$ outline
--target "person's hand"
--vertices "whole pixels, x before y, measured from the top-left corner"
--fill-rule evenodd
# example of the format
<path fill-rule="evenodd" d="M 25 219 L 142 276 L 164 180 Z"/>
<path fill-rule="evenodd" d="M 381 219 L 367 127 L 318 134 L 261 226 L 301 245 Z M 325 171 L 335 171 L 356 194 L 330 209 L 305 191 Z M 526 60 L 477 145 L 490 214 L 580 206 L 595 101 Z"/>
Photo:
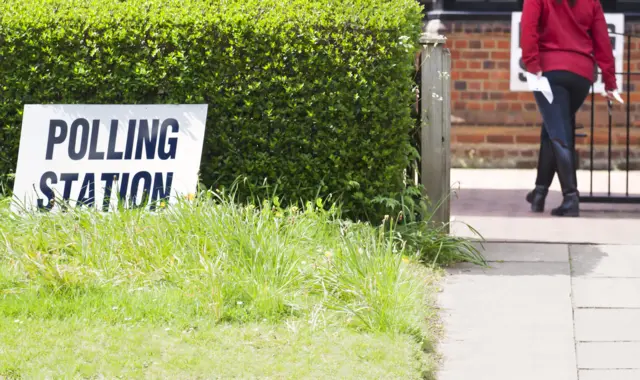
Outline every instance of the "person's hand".
<path fill-rule="evenodd" d="M 541 72 L 543 71 L 540 71 L 536 73 L 537 78 L 539 79 L 541 78 L 543 73 Z"/>
<path fill-rule="evenodd" d="M 612 90 L 608 90 L 601 94 L 609 100 L 609 101 L 613 101 L 614 99 L 613 92 Z"/>
<path fill-rule="evenodd" d="M 610 101 L 614 101 L 614 100 L 622 104 L 624 103 L 624 102 L 620 96 L 620 95 L 617 89 L 615 90 L 608 90 L 602 95 L 604 96 Z"/>

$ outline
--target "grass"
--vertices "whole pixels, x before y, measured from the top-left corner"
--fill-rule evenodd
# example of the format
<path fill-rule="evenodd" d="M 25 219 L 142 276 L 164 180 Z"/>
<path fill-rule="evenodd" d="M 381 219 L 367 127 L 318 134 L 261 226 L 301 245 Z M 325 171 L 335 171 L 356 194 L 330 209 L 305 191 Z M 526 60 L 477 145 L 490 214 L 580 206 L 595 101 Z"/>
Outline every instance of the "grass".
<path fill-rule="evenodd" d="M 47 320 L 15 323 L 12 319 L 0 322 L 9 325 L 5 335 L 2 372 L 6 377 L 17 373 L 28 379 L 47 378 L 98 377 L 112 378 L 289 378 L 418 379 L 422 371 L 429 371 L 430 367 L 415 355 L 421 351 L 419 345 L 410 337 L 376 333 L 360 333 L 346 328 L 312 329 L 303 323 L 278 325 L 252 324 L 237 326 L 202 323 L 195 329 L 176 330 L 150 324 L 110 324 L 81 321 L 60 322 Z"/>
<path fill-rule="evenodd" d="M 303 209 L 279 207 L 277 198 L 258 207 L 237 205 L 227 196 L 211 193 L 195 200 L 183 202 L 154 214 L 134 210 L 104 214 L 78 209 L 65 213 L 16 215 L 9 212 L 6 199 L 0 211 L 0 378 L 84 378 L 88 377 L 155 378 L 329 378 L 432 378 L 437 363 L 433 345 L 438 330 L 432 300 L 439 272 L 421 264 L 459 246 L 461 255 L 469 255 L 464 243 L 441 235 L 419 224 L 403 226 L 412 239 L 403 239 L 396 229 L 343 221 L 335 208 L 325 211 L 321 204 L 307 203 Z"/>

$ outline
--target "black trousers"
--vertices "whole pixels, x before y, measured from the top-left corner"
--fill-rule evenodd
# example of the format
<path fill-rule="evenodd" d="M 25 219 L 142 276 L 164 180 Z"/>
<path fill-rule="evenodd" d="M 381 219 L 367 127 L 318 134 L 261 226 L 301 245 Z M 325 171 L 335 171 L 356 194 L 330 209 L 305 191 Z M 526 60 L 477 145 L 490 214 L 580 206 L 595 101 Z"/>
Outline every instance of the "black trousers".
<path fill-rule="evenodd" d="M 543 119 L 543 126 L 541 132 L 541 138 L 536 185 L 547 188 L 551 185 L 555 172 L 555 162 L 551 145 L 552 139 L 574 152 L 574 141 L 575 115 L 584 102 L 588 95 L 591 83 L 588 79 L 568 71 L 550 71 L 542 74 L 549 80 L 554 99 L 551 105 L 541 92 L 533 92 Z"/>

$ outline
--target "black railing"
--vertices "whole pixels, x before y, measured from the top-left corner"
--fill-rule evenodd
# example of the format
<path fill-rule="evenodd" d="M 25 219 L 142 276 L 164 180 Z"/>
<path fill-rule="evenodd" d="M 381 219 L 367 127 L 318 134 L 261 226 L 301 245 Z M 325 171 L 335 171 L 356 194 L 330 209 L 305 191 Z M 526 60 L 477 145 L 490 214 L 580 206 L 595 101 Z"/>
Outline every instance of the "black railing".
<path fill-rule="evenodd" d="M 632 76 L 640 75 L 640 72 L 634 72 L 631 68 L 631 55 L 632 57 L 631 43 L 633 38 L 640 38 L 640 36 L 610 32 L 610 34 L 620 36 L 626 38 L 626 71 L 620 72 L 616 72 L 616 75 L 623 75 L 624 79 L 624 86 L 622 86 L 623 96 L 626 96 L 624 107 L 626 107 L 626 133 L 625 160 L 624 167 L 626 184 L 624 194 L 612 192 L 612 172 L 614 169 L 612 165 L 613 151 L 613 126 L 612 103 L 608 101 L 608 122 L 607 177 L 607 190 L 606 194 L 594 192 L 595 150 L 595 111 L 596 95 L 593 85 L 592 87 L 590 113 L 590 133 L 589 160 L 590 182 L 588 193 L 581 192 L 580 201 L 587 203 L 640 203 L 640 194 L 635 195 L 630 193 L 630 177 L 631 165 L 630 158 L 631 148 L 630 144 L 631 134 L 631 92 L 634 88 L 631 82 Z M 586 137 L 586 135 L 576 133 L 574 137 Z"/>

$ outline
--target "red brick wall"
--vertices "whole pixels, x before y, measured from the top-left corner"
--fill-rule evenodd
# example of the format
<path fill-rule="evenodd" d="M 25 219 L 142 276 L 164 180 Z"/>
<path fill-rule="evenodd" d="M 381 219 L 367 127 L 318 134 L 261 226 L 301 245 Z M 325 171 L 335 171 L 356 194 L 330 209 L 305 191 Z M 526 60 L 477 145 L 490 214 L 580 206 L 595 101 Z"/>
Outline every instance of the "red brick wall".
<path fill-rule="evenodd" d="M 541 118 L 531 92 L 513 92 L 509 91 L 510 69 L 510 21 L 484 22 L 456 22 L 444 22 L 447 45 L 452 55 L 451 85 L 452 89 L 452 166 L 457 167 L 535 167 L 539 139 Z M 596 168 L 606 167 L 608 155 L 609 129 L 606 103 L 600 94 L 596 94 L 594 125 L 594 164 Z M 640 75 L 631 77 L 630 136 L 630 167 L 640 169 L 640 92 L 636 91 L 640 84 Z M 626 106 L 616 105 L 612 116 L 614 128 L 612 135 L 612 158 L 616 167 L 626 166 Z M 581 167 L 589 167 L 591 132 L 591 100 L 589 96 L 582 109 L 577 116 L 577 123 L 585 128 L 578 133 L 587 133 L 587 137 L 578 140 L 577 149 L 582 158 Z M 631 70 L 640 72 L 640 38 L 635 38 L 631 45 Z M 640 33 L 640 23 L 627 23 L 627 32 Z M 627 50 L 625 41 L 625 72 Z M 626 101 L 626 82 L 623 97 Z"/>

